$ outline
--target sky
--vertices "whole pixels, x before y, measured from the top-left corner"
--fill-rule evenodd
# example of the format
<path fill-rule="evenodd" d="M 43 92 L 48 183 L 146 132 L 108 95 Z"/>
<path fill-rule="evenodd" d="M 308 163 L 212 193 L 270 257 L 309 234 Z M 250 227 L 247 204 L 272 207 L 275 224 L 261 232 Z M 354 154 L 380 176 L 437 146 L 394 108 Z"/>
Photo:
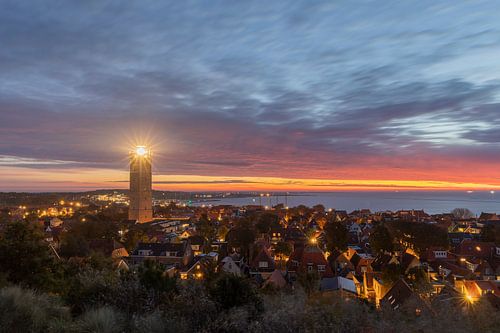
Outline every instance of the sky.
<path fill-rule="evenodd" d="M 458 189 L 500 189 L 500 37 L 499 2 L 493 1 L 149 1 L 0 1 L 0 191 L 63 191 L 128 187 L 128 151 L 138 143 L 153 147 L 154 188 L 166 190 L 263 190 Z"/>

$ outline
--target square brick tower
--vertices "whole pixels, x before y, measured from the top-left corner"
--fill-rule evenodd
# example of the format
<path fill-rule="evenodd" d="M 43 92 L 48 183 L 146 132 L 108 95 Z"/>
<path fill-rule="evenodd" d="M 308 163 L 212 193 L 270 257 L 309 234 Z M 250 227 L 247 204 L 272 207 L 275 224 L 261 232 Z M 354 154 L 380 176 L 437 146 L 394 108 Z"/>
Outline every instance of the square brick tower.
<path fill-rule="evenodd" d="M 139 223 L 151 222 L 153 220 L 152 201 L 152 163 L 151 152 L 146 146 L 138 146 L 130 154 L 130 190 L 129 197 L 130 201 L 129 210 L 129 220 L 135 220 Z"/>

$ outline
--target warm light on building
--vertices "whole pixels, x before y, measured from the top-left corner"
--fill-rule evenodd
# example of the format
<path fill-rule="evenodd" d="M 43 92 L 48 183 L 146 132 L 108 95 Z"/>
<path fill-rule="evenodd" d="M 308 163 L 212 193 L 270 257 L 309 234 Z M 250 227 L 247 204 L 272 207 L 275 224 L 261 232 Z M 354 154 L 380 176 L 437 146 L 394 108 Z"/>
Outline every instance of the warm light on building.
<path fill-rule="evenodd" d="M 467 294 L 465 296 L 465 300 L 469 303 L 471 304 L 474 303 L 474 299 L 471 295 Z"/>

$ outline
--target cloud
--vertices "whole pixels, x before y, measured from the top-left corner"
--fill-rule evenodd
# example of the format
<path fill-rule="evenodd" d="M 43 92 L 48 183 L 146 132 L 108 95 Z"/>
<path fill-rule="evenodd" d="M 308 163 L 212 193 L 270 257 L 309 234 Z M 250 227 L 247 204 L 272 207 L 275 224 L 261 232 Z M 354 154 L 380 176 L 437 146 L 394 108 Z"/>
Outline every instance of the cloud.
<path fill-rule="evenodd" d="M 38 161 L 72 161 L 58 165 L 68 168 L 101 168 L 126 170 L 128 146 L 143 138 L 153 144 L 155 174 L 184 174 L 242 176 L 272 176 L 328 178 L 347 177 L 380 177 L 388 172 L 400 178 L 408 177 L 447 178 L 484 177 L 491 164 L 500 162 L 498 102 L 500 83 L 489 79 L 500 67 L 476 68 L 474 75 L 464 72 L 471 64 L 463 63 L 463 56 L 470 54 L 479 59 L 496 48 L 500 27 L 489 4 L 391 4 L 389 9 L 370 3 L 353 7 L 349 2 L 327 3 L 262 3 L 257 6 L 229 2 L 217 4 L 166 2 L 119 3 L 106 1 L 36 5 L 8 0 L 0 5 L 0 39 L 10 47 L 0 49 L 0 153 L 26 163 L 26 167 L 43 167 Z M 470 168 L 479 172 L 471 176 Z"/>

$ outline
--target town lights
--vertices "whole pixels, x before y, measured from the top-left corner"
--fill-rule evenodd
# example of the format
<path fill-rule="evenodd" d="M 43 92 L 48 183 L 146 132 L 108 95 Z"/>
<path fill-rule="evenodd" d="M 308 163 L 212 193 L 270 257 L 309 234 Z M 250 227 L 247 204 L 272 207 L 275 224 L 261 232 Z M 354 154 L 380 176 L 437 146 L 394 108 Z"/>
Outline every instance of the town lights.
<path fill-rule="evenodd" d="M 317 244 L 317 238 L 313 237 L 311 237 L 310 240 L 309 240 L 311 244 Z"/>

